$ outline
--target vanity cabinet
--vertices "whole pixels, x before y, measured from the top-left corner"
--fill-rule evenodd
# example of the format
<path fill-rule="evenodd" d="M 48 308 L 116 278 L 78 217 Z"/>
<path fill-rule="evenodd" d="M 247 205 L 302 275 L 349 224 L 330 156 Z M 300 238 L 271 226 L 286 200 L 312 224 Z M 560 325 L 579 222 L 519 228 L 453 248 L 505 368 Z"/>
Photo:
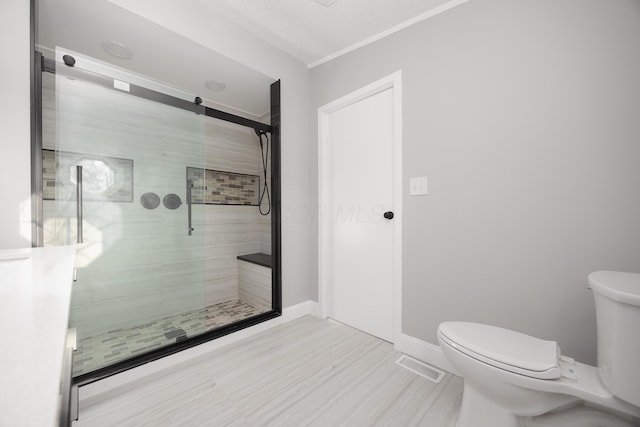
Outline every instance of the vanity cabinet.
<path fill-rule="evenodd" d="M 68 416 L 71 399 L 71 360 L 75 337 L 73 332 L 68 333 L 70 303 L 75 251 L 75 247 L 54 247 L 13 250 L 0 250 L 0 379 L 0 426 L 46 427 L 69 425 Z"/>

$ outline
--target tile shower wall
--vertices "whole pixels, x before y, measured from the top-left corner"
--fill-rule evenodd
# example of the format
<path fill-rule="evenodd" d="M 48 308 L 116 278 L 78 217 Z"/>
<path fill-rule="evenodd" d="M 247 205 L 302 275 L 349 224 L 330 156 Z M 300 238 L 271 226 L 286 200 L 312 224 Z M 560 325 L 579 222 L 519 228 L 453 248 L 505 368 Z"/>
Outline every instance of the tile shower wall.
<path fill-rule="evenodd" d="M 123 126 L 117 117 L 104 117 L 88 111 L 86 117 L 73 124 L 93 140 L 94 155 L 132 159 L 134 164 L 134 203 L 85 202 L 85 219 L 85 241 L 93 243 L 78 246 L 78 280 L 72 301 L 72 323 L 84 325 L 80 330 L 81 338 L 126 326 L 238 298 L 236 255 L 261 251 L 270 253 L 270 217 L 261 217 L 256 206 L 193 205 L 194 236 L 187 236 L 186 203 L 172 211 L 162 205 L 152 210 L 143 208 L 139 201 L 142 194 L 155 191 L 161 198 L 170 193 L 178 194 L 184 203 L 186 199 L 185 171 L 188 165 L 261 176 L 259 143 L 253 130 L 207 118 L 203 126 L 206 131 L 205 162 L 202 166 L 202 153 L 191 150 L 188 142 L 201 137 L 201 133 L 190 131 L 192 113 L 175 110 L 160 119 L 169 125 L 159 132 L 155 126 L 158 117 L 145 117 L 145 123 Z M 44 73 L 43 119 L 45 148 L 54 149 L 56 126 L 54 77 Z M 44 202 L 45 218 L 45 242 L 50 242 L 56 238 L 52 233 L 75 228 L 75 220 L 53 220 L 57 202 L 48 200 Z M 194 249 L 193 238 L 202 240 L 205 251 Z M 149 150 L 162 151 L 162 159 L 149 155 Z M 126 115 L 129 106 L 123 105 L 121 114 Z M 82 96 L 92 96 L 82 87 Z M 140 115 L 139 109 L 132 114 Z"/>
<path fill-rule="evenodd" d="M 255 175 L 239 174 L 235 172 L 227 172 L 205 169 L 187 168 L 187 179 L 191 181 L 193 186 L 191 196 L 192 203 L 205 204 L 213 204 L 257 206 L 259 201 L 260 177 Z"/>
<path fill-rule="evenodd" d="M 205 231 L 206 239 L 207 268 L 206 273 L 208 283 L 216 283 L 216 286 L 208 286 L 205 298 L 208 304 L 214 304 L 234 298 L 238 298 L 238 268 L 237 255 L 259 252 L 271 253 L 271 216 L 260 216 L 257 206 L 230 205 L 194 205 L 194 228 L 202 227 Z M 239 174 L 262 176 L 259 141 L 253 130 L 242 126 L 214 119 L 208 119 L 204 122 L 206 127 L 205 158 L 205 168 L 211 170 L 232 171 Z"/>
<path fill-rule="evenodd" d="M 259 141 L 254 130 L 231 123 L 212 119 L 207 119 L 205 123 L 206 129 L 205 157 L 206 169 L 237 172 L 241 174 L 256 175 L 260 177 L 260 191 L 264 184 Z M 248 246 L 238 247 L 234 255 L 239 255 L 260 252 L 271 254 L 271 215 L 263 216 L 259 214 L 257 206 L 231 206 L 207 205 L 204 209 L 206 214 L 205 225 L 212 232 L 211 239 L 220 233 L 224 234 L 228 232 L 246 242 L 252 242 L 254 250 L 246 250 Z M 267 178 L 270 183 L 271 175 L 269 166 Z M 237 279 L 237 264 L 234 264 L 236 271 L 234 278 Z M 245 233 L 245 239 L 240 238 Z M 226 229 L 223 224 L 227 224 Z"/>

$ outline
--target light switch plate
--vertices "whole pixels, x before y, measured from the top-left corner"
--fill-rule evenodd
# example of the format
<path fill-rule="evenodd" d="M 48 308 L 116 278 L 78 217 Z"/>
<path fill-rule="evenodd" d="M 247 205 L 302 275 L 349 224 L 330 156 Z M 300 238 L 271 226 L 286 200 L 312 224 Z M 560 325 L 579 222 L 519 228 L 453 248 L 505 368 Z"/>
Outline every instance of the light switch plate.
<path fill-rule="evenodd" d="M 427 177 L 415 177 L 410 179 L 410 195 L 428 195 L 428 184 Z"/>

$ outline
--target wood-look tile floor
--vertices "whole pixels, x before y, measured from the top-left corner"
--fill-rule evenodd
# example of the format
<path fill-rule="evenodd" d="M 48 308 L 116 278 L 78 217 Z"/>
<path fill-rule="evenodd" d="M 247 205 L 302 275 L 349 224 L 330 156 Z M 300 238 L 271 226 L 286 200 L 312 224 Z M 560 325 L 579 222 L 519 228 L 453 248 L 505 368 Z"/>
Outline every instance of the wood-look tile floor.
<path fill-rule="evenodd" d="M 74 427 L 131 426 L 238 426 L 407 426 L 454 427 L 461 400 L 463 383 L 461 378 L 448 373 L 439 385 L 394 364 L 400 355 L 391 344 L 336 322 L 307 316 L 213 351 L 202 358 L 120 392 L 90 405 L 81 404 L 79 421 L 74 423 Z"/>

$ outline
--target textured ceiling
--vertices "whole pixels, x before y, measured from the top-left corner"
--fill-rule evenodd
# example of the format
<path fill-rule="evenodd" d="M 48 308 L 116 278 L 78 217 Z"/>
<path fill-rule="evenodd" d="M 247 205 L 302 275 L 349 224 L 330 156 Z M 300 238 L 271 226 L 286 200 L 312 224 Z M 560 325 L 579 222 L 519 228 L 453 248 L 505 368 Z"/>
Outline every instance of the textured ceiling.
<path fill-rule="evenodd" d="M 326 7 L 317 0 L 196 0 L 216 14 L 220 15 L 276 46 L 307 64 L 311 65 L 402 24 L 422 16 L 434 14 L 463 2 L 458 0 L 338 0 Z"/>

